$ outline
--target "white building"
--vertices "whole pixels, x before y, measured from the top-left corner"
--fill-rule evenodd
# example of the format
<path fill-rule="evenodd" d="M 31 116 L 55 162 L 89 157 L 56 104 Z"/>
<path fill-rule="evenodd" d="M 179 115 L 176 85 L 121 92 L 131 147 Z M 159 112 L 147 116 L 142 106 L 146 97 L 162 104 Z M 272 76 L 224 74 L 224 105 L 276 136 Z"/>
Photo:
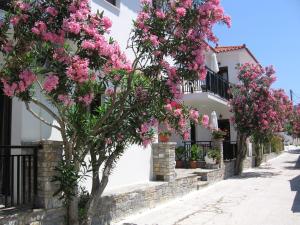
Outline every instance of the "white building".
<path fill-rule="evenodd" d="M 212 48 L 207 54 L 207 67 L 209 68 L 208 77 L 205 82 L 196 81 L 188 82 L 184 85 L 185 94 L 183 99 L 185 104 L 199 109 L 201 113 L 210 115 L 212 111 L 216 111 L 219 119 L 219 127 L 231 130 L 227 140 L 230 142 L 236 142 L 236 133 L 233 126 L 229 121 L 231 115 L 229 111 L 227 89 L 231 83 L 237 83 L 237 65 L 247 62 L 257 63 L 257 61 L 245 45 L 242 46 L 220 47 Z M 24 104 L 16 99 L 11 100 L 4 96 L 0 90 L 0 146 L 7 145 L 15 145 L 20 146 L 25 142 L 29 142 L 43 140 L 61 140 L 59 133 L 55 128 L 51 128 L 34 118 L 26 109 Z M 108 189 L 136 183 L 143 183 L 148 182 L 152 179 L 151 168 L 151 147 L 144 149 L 142 146 L 132 145 L 121 158 L 111 177 L 108 185 Z M 127 42 L 132 26 L 132 21 L 135 19 L 140 8 L 140 0 L 91 0 L 91 7 L 93 12 L 104 10 L 105 15 L 112 19 L 113 25 L 111 32 L 111 36 L 120 43 L 121 48 L 125 50 L 130 59 L 134 55 L 126 49 Z M 191 142 L 195 143 L 203 141 L 207 142 L 211 140 L 211 135 L 209 131 L 198 126 L 191 129 Z M 3 193 L 3 169 L 5 158 L 0 158 L 0 185 L 0 198 Z M 9 154 L 16 154 L 20 153 L 20 147 L 13 150 L 1 147 L 0 150 L 0 155 Z M 55 124 L 52 118 L 40 109 L 34 108 L 38 114 Z M 85 185 L 88 190 L 91 185 L 88 181 Z M 176 138 L 179 145 L 183 144 L 180 139 Z M 0 16 L 4 14 L 0 10 Z"/>
<path fill-rule="evenodd" d="M 206 80 L 202 81 L 198 80 L 194 81 L 185 81 L 183 88 L 184 95 L 183 100 L 185 104 L 199 110 L 201 114 L 206 114 L 210 116 L 214 110 L 217 114 L 219 128 L 228 132 L 224 143 L 224 159 L 230 159 L 234 158 L 234 152 L 236 148 L 236 139 L 237 133 L 233 125 L 230 121 L 231 116 L 229 104 L 229 95 L 228 90 L 231 85 L 238 83 L 238 66 L 247 62 L 257 64 L 259 63 L 252 53 L 244 44 L 240 46 L 223 46 L 211 47 L 206 56 L 206 64 L 208 71 Z M 173 137 L 173 139 L 180 145 L 186 146 L 187 149 L 194 144 L 204 148 L 211 146 L 212 135 L 210 130 L 199 125 L 195 126 L 191 124 L 190 141 L 184 142 L 178 137 Z"/>

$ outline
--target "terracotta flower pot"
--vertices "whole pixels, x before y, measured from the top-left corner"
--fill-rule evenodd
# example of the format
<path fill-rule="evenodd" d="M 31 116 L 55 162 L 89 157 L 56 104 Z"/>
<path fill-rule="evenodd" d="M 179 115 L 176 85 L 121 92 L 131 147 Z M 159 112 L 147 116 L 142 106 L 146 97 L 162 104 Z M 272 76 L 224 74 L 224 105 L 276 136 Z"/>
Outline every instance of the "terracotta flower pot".
<path fill-rule="evenodd" d="M 184 166 L 184 162 L 181 160 L 176 160 L 176 168 L 183 168 Z"/>
<path fill-rule="evenodd" d="M 197 161 L 190 161 L 190 168 L 192 169 L 196 169 L 197 167 Z"/>
<path fill-rule="evenodd" d="M 169 142 L 170 137 L 168 135 L 164 135 L 160 134 L 159 137 L 159 141 L 165 143 L 165 142 Z"/>

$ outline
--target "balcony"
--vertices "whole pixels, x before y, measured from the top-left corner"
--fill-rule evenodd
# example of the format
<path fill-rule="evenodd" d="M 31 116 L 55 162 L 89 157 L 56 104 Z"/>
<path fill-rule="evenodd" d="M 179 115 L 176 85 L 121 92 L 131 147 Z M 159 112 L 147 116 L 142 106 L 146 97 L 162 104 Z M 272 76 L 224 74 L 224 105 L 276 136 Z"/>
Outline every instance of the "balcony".
<path fill-rule="evenodd" d="M 203 80 L 184 81 L 183 89 L 183 93 L 187 94 L 204 92 L 211 93 L 218 96 L 223 99 L 228 100 L 229 100 L 230 96 L 228 92 L 230 87 L 230 83 L 214 72 L 208 69 L 207 68 L 207 73 L 206 80 L 201 81 Z"/>

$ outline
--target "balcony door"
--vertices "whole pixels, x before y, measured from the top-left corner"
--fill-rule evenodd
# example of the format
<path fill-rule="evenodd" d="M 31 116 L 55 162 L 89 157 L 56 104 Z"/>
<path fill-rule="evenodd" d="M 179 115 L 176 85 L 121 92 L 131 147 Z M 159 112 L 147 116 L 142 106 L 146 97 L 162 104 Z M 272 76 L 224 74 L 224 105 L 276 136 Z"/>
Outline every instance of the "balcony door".
<path fill-rule="evenodd" d="M 12 104 L 11 99 L 3 95 L 2 88 L 0 85 L 0 146 L 2 145 L 10 145 L 11 143 L 11 122 Z M 8 149 L 2 148 L 0 147 L 0 198 L 2 194 L 7 193 L 9 189 L 9 178 L 10 162 L 6 156 L 10 155 L 10 150 Z M 0 199 L 0 206 L 1 204 L 1 198 Z"/>

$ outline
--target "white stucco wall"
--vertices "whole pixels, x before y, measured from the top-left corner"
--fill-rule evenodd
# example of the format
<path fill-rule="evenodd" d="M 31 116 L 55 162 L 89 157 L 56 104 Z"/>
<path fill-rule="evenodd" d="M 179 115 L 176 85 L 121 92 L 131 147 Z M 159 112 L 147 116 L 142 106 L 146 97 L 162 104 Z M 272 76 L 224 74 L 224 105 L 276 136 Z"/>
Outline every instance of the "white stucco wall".
<path fill-rule="evenodd" d="M 148 182 L 151 178 L 151 147 L 146 148 L 136 145 L 134 145 L 129 147 L 125 153 L 120 159 L 109 180 L 108 189 L 134 183 Z M 91 0 L 90 4 L 93 12 L 104 10 L 104 15 L 110 18 L 113 23 L 110 34 L 119 44 L 130 60 L 133 60 L 133 55 L 131 51 L 126 48 L 130 32 L 133 26 L 133 20 L 135 19 L 140 8 L 140 0 L 117 0 L 117 8 L 104 0 Z M 15 99 L 13 100 L 12 127 L 12 144 L 19 145 L 23 141 L 35 141 L 43 139 L 48 140 L 61 140 L 59 132 L 55 129 L 47 126 L 33 117 L 25 108 L 25 104 Z M 56 123 L 47 113 L 35 107 L 32 107 L 36 112 L 44 117 L 48 122 Z M 82 184 L 89 189 L 91 188 L 91 184 L 90 180 L 88 180 Z M 37 94 L 37 98 L 41 100 L 40 94 Z"/>
<path fill-rule="evenodd" d="M 222 53 L 218 53 L 217 56 L 219 64 L 219 67 L 228 67 L 229 81 L 230 82 L 235 84 L 238 83 L 238 77 L 237 79 L 238 73 L 238 68 L 237 66 L 248 62 L 256 64 L 256 62 L 249 54 L 245 49 L 240 49 L 242 50 L 231 51 Z"/>

